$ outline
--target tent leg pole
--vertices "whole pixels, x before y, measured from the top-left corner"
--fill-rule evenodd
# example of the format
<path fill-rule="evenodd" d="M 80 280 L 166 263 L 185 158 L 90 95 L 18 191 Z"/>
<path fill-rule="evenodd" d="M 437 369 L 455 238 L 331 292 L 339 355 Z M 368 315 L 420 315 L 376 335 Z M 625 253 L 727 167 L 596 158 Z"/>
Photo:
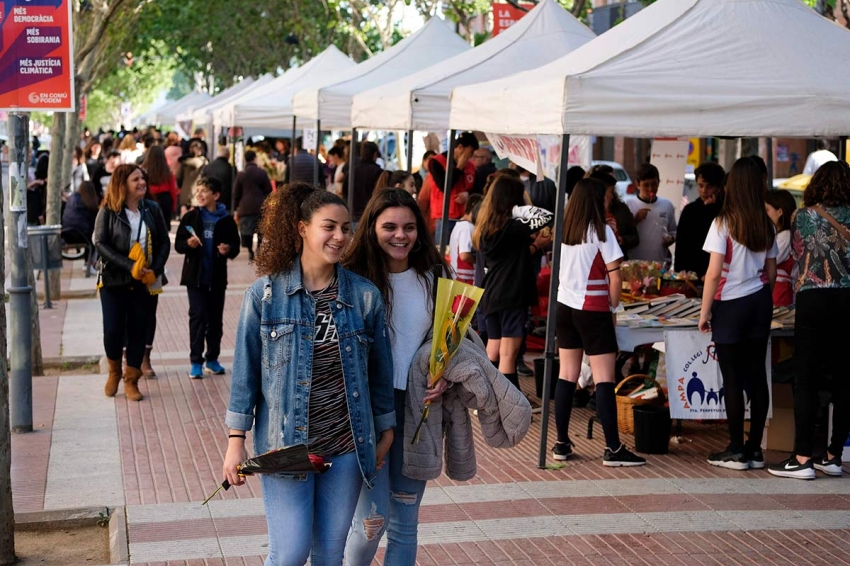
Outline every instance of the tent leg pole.
<path fill-rule="evenodd" d="M 839 139 L 838 157 L 840 161 L 847 161 L 847 140 L 848 140 L 847 136 L 840 136 Z"/>
<path fill-rule="evenodd" d="M 296 142 L 296 134 L 297 116 L 293 115 L 292 128 L 291 141 L 291 145 L 290 162 L 286 168 L 285 179 L 287 181 L 291 181 L 292 178 L 291 173 L 292 173 L 291 169 L 294 165 L 296 153 L 297 153 Z"/>
<path fill-rule="evenodd" d="M 347 185 L 347 203 L 353 221 L 357 221 L 353 217 L 354 209 L 353 211 L 354 198 L 353 200 L 354 183 L 355 156 L 358 148 L 356 140 L 357 140 L 357 128 L 352 128 L 351 140 L 349 150 L 349 161 Z"/>
<path fill-rule="evenodd" d="M 449 142 L 445 174 L 445 179 L 443 191 L 443 206 L 441 218 L 441 228 L 439 236 L 439 252 L 444 258 L 449 237 L 448 222 L 451 194 L 451 189 L 453 185 L 453 172 L 455 163 L 453 154 L 456 146 L 456 130 L 452 129 L 449 134 Z"/>
<path fill-rule="evenodd" d="M 408 130 L 407 135 L 407 172 L 412 174 L 413 154 L 412 155 L 413 148 L 413 138 L 414 130 Z"/>
<path fill-rule="evenodd" d="M 321 140 L 321 120 L 317 120 L 316 126 L 317 128 L 317 132 L 315 150 L 314 173 L 314 185 L 319 188 L 320 174 L 320 166 L 319 159 Z"/>
<path fill-rule="evenodd" d="M 563 240 L 564 224 L 564 212 L 566 204 L 566 181 L 568 164 L 570 135 L 562 134 L 558 184 L 556 199 L 551 270 L 551 277 L 547 315 L 543 388 L 541 427 L 538 468 L 545 469 L 546 465 L 547 443 L 551 382 L 558 377 L 553 375 L 555 352 L 555 339 L 557 296 L 561 250 L 560 244 Z"/>
<path fill-rule="evenodd" d="M 769 191 L 773 189 L 774 171 L 774 146 L 772 137 L 768 137 L 766 141 L 767 151 L 766 162 L 768 173 L 767 186 Z"/>

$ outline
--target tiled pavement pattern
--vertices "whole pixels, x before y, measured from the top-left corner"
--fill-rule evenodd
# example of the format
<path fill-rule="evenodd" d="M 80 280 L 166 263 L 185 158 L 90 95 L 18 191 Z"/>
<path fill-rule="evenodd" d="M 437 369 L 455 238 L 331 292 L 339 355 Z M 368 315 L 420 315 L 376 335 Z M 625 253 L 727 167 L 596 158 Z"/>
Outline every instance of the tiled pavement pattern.
<path fill-rule="evenodd" d="M 804 482 L 774 479 L 765 472 L 734 472 L 708 466 L 704 458 L 709 451 L 722 448 L 724 427 L 716 424 L 685 423 L 682 441 L 671 445 L 670 455 L 649 457 L 648 467 L 612 470 L 601 466 L 602 436 L 598 424 L 594 441 L 583 438 L 589 411 L 574 410 L 573 438 L 578 456 L 560 470 L 539 470 L 536 465 L 540 432 L 538 416 L 525 440 L 513 450 L 487 448 L 476 428 L 478 475 L 473 481 L 458 483 L 442 477 L 428 485 L 421 513 L 419 565 L 488 564 L 850 564 L 850 477 Z M 199 502 L 217 486 L 225 443 L 223 421 L 230 376 L 187 380 L 187 302 L 183 290 L 175 285 L 160 297 L 155 359 L 158 379 L 142 381 L 145 402 L 128 404 L 121 393 L 112 401 L 102 397 L 103 376 L 71 376 L 35 378 L 35 433 L 13 437 L 13 491 L 17 511 L 126 504 L 131 563 L 149 565 L 260 565 L 267 540 L 259 484 L 256 478 L 201 507 Z M 96 351 L 101 339 L 97 304 L 70 301 L 64 317 L 61 343 Z M 231 266 L 231 291 L 227 299 L 222 361 L 230 367 L 241 294 L 253 276 L 243 257 Z M 180 259 L 177 255 L 168 263 L 174 284 L 179 277 Z M 527 394 L 533 392 L 533 379 L 523 379 Z M 768 461 L 779 461 L 783 454 L 767 453 Z M 554 438 L 554 422 L 550 422 L 549 439 Z M 381 564 L 382 549 L 374 564 Z"/>

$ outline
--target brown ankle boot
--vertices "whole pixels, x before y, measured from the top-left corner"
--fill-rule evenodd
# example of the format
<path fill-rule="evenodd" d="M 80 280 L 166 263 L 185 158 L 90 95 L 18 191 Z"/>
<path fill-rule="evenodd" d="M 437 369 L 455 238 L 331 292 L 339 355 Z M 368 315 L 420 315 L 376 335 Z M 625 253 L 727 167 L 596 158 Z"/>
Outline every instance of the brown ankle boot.
<path fill-rule="evenodd" d="M 151 365 L 151 357 L 152 347 L 146 347 L 144 355 L 141 366 L 141 371 L 145 378 L 156 378 L 156 373 Z"/>
<path fill-rule="evenodd" d="M 127 367 L 124 374 L 124 388 L 126 399 L 133 401 L 139 401 L 143 399 L 143 395 L 138 388 L 138 382 L 142 374 L 141 370 L 136 368 Z"/>
<path fill-rule="evenodd" d="M 117 392 L 119 384 L 122 378 L 122 362 L 120 359 L 116 360 L 108 359 L 109 370 L 106 385 L 105 383 L 104 392 L 107 397 L 114 397 Z"/>

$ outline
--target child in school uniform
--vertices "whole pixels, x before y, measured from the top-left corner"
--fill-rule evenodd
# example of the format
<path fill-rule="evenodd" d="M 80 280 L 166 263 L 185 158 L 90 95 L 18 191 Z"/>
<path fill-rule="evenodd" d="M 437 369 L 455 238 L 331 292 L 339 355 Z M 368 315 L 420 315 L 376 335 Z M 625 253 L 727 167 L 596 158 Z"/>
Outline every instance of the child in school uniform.
<path fill-rule="evenodd" d="M 474 194 L 469 196 L 465 206 L 464 216 L 457 223 L 451 233 L 449 249 L 451 266 L 457 280 L 469 284 L 473 284 L 475 267 L 475 252 L 472 240 L 474 225 L 471 220 L 474 209 L 483 199 L 482 195 Z"/>
<path fill-rule="evenodd" d="M 794 305 L 794 292 L 792 282 L 792 272 L 794 268 L 795 261 L 792 256 L 791 243 L 791 220 L 797 206 L 793 196 L 787 190 L 773 190 L 765 193 L 766 207 L 767 213 L 773 223 L 777 233 L 776 238 L 778 249 L 776 283 L 773 290 L 773 302 L 775 308 Z"/>
<path fill-rule="evenodd" d="M 201 177 L 195 187 L 195 197 L 197 205 L 182 217 L 175 239 L 175 251 L 185 255 L 180 285 L 186 286 L 189 301 L 190 361 L 189 378 L 201 379 L 205 373 L 221 375 L 226 372 L 218 360 L 223 329 L 223 312 L 227 282 L 227 260 L 236 258 L 240 250 L 240 236 L 236 223 L 223 204 L 217 202 L 221 194 L 221 182 L 212 177 Z"/>

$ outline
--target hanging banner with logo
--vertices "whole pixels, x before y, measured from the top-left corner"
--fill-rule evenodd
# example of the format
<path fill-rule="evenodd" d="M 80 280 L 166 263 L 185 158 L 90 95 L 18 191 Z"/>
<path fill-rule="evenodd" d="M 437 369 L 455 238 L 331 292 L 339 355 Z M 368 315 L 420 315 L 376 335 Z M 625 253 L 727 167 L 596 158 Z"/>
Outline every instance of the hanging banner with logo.
<path fill-rule="evenodd" d="M 534 4 L 521 3 L 519 4 L 527 9 L 524 10 L 507 3 L 492 3 L 493 25 L 493 29 L 492 36 L 494 37 L 509 28 L 513 25 L 532 9 L 534 8 Z"/>
<path fill-rule="evenodd" d="M 678 213 L 681 212 L 689 144 L 689 140 L 667 139 L 654 139 L 652 143 L 651 163 L 659 169 L 660 182 L 657 196 L 671 200 Z"/>
<path fill-rule="evenodd" d="M 74 103 L 71 19 L 71 0 L 1 0 L 0 5 L 0 108 L 23 111 L 43 110 L 56 111 L 74 111 Z"/>
<path fill-rule="evenodd" d="M 558 179 L 558 169 L 560 165 L 560 152 L 562 136 L 556 135 L 541 135 L 537 137 L 540 150 L 541 163 L 547 177 L 554 180 Z M 590 136 L 571 135 L 568 159 L 568 167 L 579 166 L 586 170 L 591 167 L 592 155 L 592 144 Z"/>
<path fill-rule="evenodd" d="M 676 419 L 726 419 L 725 400 L 725 391 L 714 345 L 709 334 L 705 334 L 697 331 L 664 331 L 668 394 L 671 418 Z M 770 360 L 770 349 L 768 345 L 766 363 L 769 388 L 771 371 Z M 749 403 L 745 389 L 746 418 L 749 418 Z M 768 418 L 772 417 L 772 401 L 768 413 Z"/>
<path fill-rule="evenodd" d="M 545 173 L 541 165 L 540 158 L 540 150 L 538 141 L 535 136 L 517 136 L 494 134 L 487 133 L 486 136 L 497 155 L 500 159 L 508 159 L 517 165 L 541 178 L 543 177 Z"/>

